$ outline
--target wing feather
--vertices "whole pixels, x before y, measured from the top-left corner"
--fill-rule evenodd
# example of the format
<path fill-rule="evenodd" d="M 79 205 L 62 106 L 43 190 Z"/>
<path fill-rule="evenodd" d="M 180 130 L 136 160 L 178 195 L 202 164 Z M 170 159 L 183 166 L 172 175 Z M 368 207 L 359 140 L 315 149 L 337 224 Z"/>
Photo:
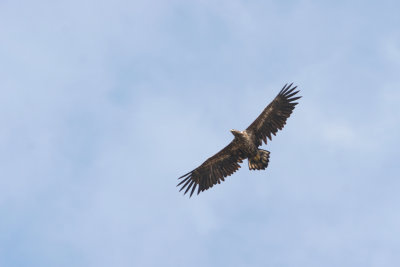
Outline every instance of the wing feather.
<path fill-rule="evenodd" d="M 186 188 L 184 195 L 192 188 L 190 195 L 191 197 L 194 192 L 196 187 L 198 186 L 197 194 L 210 188 L 218 183 L 218 184 L 225 180 L 224 178 L 231 175 L 240 168 L 240 164 L 245 158 L 245 156 L 239 145 L 235 139 L 232 142 L 216 154 L 208 159 L 202 164 L 197 168 L 190 172 L 180 177 L 179 179 L 183 179 L 177 186 L 182 185 L 180 191 Z"/>
<path fill-rule="evenodd" d="M 260 146 L 263 140 L 266 145 L 267 143 L 267 139 L 271 139 L 271 134 L 275 136 L 278 130 L 282 130 L 287 120 L 290 116 L 293 110 L 298 103 L 294 102 L 302 97 L 300 96 L 294 97 L 300 90 L 294 91 L 298 86 L 292 87 L 292 84 L 288 85 L 286 84 L 275 98 L 263 111 L 258 117 L 246 130 L 250 134 L 254 136 L 256 145 Z"/>

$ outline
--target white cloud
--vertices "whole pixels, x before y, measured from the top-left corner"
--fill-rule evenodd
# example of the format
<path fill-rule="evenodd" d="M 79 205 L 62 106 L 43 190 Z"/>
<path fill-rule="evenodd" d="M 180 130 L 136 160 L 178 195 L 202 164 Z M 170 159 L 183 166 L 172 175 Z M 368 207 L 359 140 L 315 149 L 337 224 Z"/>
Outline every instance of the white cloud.
<path fill-rule="evenodd" d="M 333 146 L 340 146 L 345 148 L 349 148 L 357 145 L 359 136 L 357 134 L 354 128 L 347 123 L 341 122 L 330 122 L 325 124 L 324 123 L 322 130 L 322 134 L 323 138 Z"/>
<path fill-rule="evenodd" d="M 400 64 L 400 43 L 399 38 L 391 37 L 389 37 L 382 41 L 381 49 L 384 57 L 390 62 L 394 63 L 398 65 Z"/>

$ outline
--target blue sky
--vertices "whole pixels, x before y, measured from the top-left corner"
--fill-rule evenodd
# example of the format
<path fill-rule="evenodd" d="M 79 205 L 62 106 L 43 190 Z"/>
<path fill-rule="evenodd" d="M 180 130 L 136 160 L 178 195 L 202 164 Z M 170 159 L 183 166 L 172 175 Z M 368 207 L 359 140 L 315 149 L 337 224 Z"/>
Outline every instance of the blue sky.
<path fill-rule="evenodd" d="M 0 7 L 0 266 L 380 266 L 400 266 L 399 163 L 400 110 L 400 22 L 398 1 L 241 1 L 237 0 L 199 1 L 12 1 L 2 0 Z M 190 199 L 178 192 L 176 178 L 196 167 L 232 140 L 230 129 L 245 129 L 287 82 L 294 82 L 301 90 L 303 97 L 285 127 L 266 148 L 271 152 L 270 166 L 263 172 L 250 172 L 245 165 L 222 184 Z"/>

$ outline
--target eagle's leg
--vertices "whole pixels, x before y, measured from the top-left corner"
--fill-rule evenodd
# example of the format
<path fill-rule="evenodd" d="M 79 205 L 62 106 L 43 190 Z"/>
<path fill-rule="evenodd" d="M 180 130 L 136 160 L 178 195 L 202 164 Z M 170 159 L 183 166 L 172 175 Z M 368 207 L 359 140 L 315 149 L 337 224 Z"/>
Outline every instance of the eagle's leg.
<path fill-rule="evenodd" d="M 267 168 L 269 161 L 269 156 L 270 152 L 266 150 L 260 149 L 258 149 L 258 151 L 256 155 L 250 158 L 248 158 L 248 165 L 250 170 L 263 170 Z"/>

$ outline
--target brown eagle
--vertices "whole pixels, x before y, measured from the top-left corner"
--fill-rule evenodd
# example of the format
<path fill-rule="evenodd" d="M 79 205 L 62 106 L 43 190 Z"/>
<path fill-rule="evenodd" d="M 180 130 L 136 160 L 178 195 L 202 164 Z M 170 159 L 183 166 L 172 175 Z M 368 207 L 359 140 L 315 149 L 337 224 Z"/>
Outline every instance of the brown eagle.
<path fill-rule="evenodd" d="M 248 165 L 250 170 L 263 170 L 268 167 L 270 151 L 257 148 L 262 145 L 262 140 L 267 145 L 267 138 L 271 139 L 271 134 L 276 135 L 277 131 L 282 129 L 293 110 L 298 103 L 294 102 L 302 97 L 300 96 L 295 96 L 300 90 L 295 91 L 297 86 L 291 88 L 292 84 L 288 86 L 286 84 L 275 98 L 263 111 L 253 123 L 245 131 L 231 130 L 234 137 L 232 142 L 216 154 L 207 159 L 202 165 L 177 179 L 183 179 L 177 186 L 182 185 L 180 191 L 186 188 L 185 195 L 191 188 L 190 197 L 198 186 L 197 194 L 210 188 L 214 185 L 223 181 L 225 177 L 229 176 L 240 168 L 239 163 L 242 163 L 244 159 L 248 158 Z"/>

